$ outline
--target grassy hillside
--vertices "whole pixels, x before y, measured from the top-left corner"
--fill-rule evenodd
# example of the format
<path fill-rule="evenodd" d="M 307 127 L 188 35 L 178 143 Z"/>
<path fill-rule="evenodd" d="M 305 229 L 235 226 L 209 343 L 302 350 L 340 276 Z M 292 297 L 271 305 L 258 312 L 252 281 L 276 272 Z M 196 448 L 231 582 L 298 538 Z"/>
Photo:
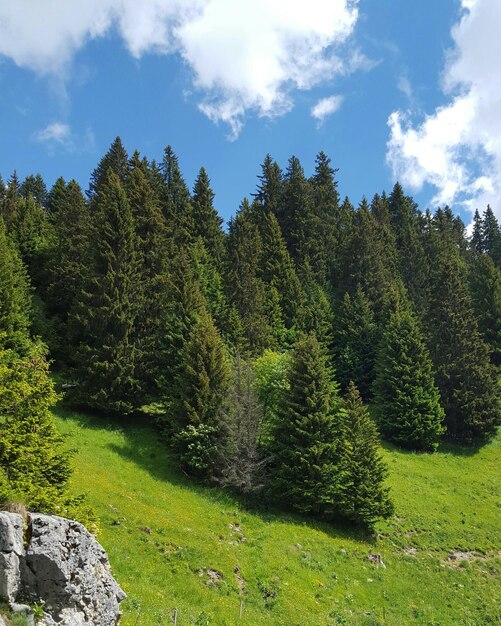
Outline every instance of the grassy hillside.
<path fill-rule="evenodd" d="M 77 493 L 85 492 L 101 518 L 100 540 L 109 554 L 114 574 L 128 594 L 122 624 L 142 626 L 172 623 L 177 608 L 177 624 L 320 626 L 333 624 L 448 625 L 482 626 L 501 623 L 500 481 L 501 439 L 472 454 L 454 448 L 434 455 L 408 453 L 393 449 L 386 450 L 396 517 L 378 527 L 379 538 L 373 541 L 349 528 L 319 523 L 307 518 L 245 508 L 245 504 L 218 490 L 196 486 L 177 472 L 152 428 L 138 421 L 101 419 L 60 410 L 57 418 L 61 430 L 68 438 L 68 444 L 78 449 L 72 488 Z M 380 554 L 385 566 L 366 561 L 368 554 Z"/>

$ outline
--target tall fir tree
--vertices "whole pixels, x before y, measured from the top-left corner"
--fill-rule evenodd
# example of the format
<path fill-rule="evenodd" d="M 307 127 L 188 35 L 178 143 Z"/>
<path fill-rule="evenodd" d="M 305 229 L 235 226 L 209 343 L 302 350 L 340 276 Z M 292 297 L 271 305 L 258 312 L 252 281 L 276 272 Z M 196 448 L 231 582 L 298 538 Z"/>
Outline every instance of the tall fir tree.
<path fill-rule="evenodd" d="M 472 299 L 480 333 L 491 349 L 491 360 L 497 367 L 501 366 L 501 269 L 496 266 L 492 258 L 488 255 L 481 255 L 473 259 L 470 270 L 470 284 Z"/>
<path fill-rule="evenodd" d="M 389 315 L 381 338 L 376 366 L 376 376 L 374 384 L 374 413 L 381 432 L 386 439 L 408 448 L 430 451 L 437 449 L 440 436 L 444 433 L 444 412 L 440 402 L 440 393 L 435 383 L 432 363 L 416 318 L 408 302 L 400 302 Z"/>
<path fill-rule="evenodd" d="M 306 178 L 301 164 L 298 158 L 294 156 L 289 159 L 287 169 L 284 176 L 282 198 L 277 217 L 290 254 L 297 265 L 301 265 L 305 262 L 314 257 L 317 244 L 315 240 L 315 233 L 311 186 Z"/>
<path fill-rule="evenodd" d="M 329 277 L 333 274 L 337 253 L 336 221 L 339 210 L 339 194 L 337 188 L 338 183 L 335 179 L 335 174 L 338 170 L 331 167 L 331 160 L 322 150 L 316 157 L 315 171 L 309 182 L 311 187 L 314 236 L 316 247 L 311 246 L 310 261 L 313 271 L 320 284 L 324 285 Z"/>
<path fill-rule="evenodd" d="M 205 478 L 214 478 L 221 472 L 227 441 L 227 428 L 224 411 L 230 382 L 230 371 L 223 341 L 208 313 L 203 313 L 192 327 L 190 336 L 183 349 L 182 367 L 177 378 L 177 394 L 174 409 L 176 447 L 182 463 L 187 470 Z"/>
<path fill-rule="evenodd" d="M 240 317 L 244 333 L 245 351 L 255 355 L 270 345 L 272 332 L 266 316 L 266 303 L 265 284 L 258 274 L 259 262 L 262 244 L 258 229 L 250 217 L 250 206 L 247 200 L 244 200 L 240 209 L 229 224 L 227 271 L 228 298 L 230 306 L 234 306 Z"/>
<path fill-rule="evenodd" d="M 164 149 L 163 160 L 160 169 L 163 180 L 163 187 L 160 195 L 161 207 L 171 237 L 178 246 L 189 244 L 193 242 L 195 227 L 191 198 L 189 190 L 182 176 L 177 157 L 170 145 Z"/>
<path fill-rule="evenodd" d="M 29 343 L 28 339 L 31 322 L 32 301 L 28 277 L 25 268 L 13 243 L 7 236 L 3 220 L 0 216 L 0 328 L 1 344 L 3 348 L 11 350 L 22 355 L 26 352 Z"/>
<path fill-rule="evenodd" d="M 483 234 L 482 230 L 483 226 L 482 219 L 477 208 L 474 214 L 473 221 L 472 234 L 470 240 L 470 249 L 476 253 L 480 254 L 484 251 Z"/>
<path fill-rule="evenodd" d="M 111 169 L 118 178 L 121 184 L 125 185 L 127 181 L 129 173 L 129 160 L 127 152 L 124 147 L 120 138 L 117 136 L 111 145 L 108 151 L 101 159 L 98 165 L 91 175 L 89 186 L 87 193 L 88 197 L 91 199 L 100 191 L 100 187 L 107 184 L 108 172 Z"/>
<path fill-rule="evenodd" d="M 446 428 L 449 436 L 466 443 L 485 440 L 493 436 L 501 420 L 501 408 L 498 388 L 496 384 L 495 373 L 489 361 L 489 351 L 479 332 L 466 282 L 464 266 L 454 239 L 447 231 L 435 233 L 435 253 L 433 261 L 430 314 L 428 324 L 430 332 L 429 347 L 437 375 L 437 381 L 446 415 Z"/>
<path fill-rule="evenodd" d="M 105 180 L 100 186 L 95 198 L 95 220 L 93 234 L 93 256 L 87 283 L 79 295 L 72 316 L 72 338 L 76 345 L 75 372 L 78 383 L 76 394 L 79 402 L 90 407 L 116 413 L 129 413 L 137 407 L 141 397 L 137 375 L 137 345 L 135 341 L 135 329 L 137 313 L 140 309 L 137 296 L 138 280 L 137 245 L 131 208 L 119 177 L 110 169 Z"/>
<path fill-rule="evenodd" d="M 223 221 L 214 207 L 213 202 L 215 195 L 210 185 L 210 180 L 205 169 L 203 166 L 200 170 L 194 185 L 192 198 L 194 229 L 193 236 L 202 238 L 207 251 L 216 269 L 221 272 L 223 268 L 226 247 L 225 236 L 222 226 Z"/>
<path fill-rule="evenodd" d="M 140 159 L 139 153 L 135 152 L 130 162 L 130 170 L 126 190 L 134 223 L 137 269 L 136 301 L 139 308 L 135 311 L 134 340 L 137 350 L 137 375 L 141 382 L 141 386 L 147 396 L 154 397 L 158 392 L 158 382 L 164 367 L 161 346 L 164 340 L 165 326 L 165 311 L 171 296 L 169 288 L 169 264 L 166 225 L 159 206 L 159 200 L 150 183 L 147 163 Z"/>
<path fill-rule="evenodd" d="M 341 482 L 334 512 L 338 512 L 341 516 L 372 529 L 379 519 L 389 517 L 394 510 L 389 494 L 389 488 L 385 486 L 385 480 L 388 474 L 388 469 L 382 457 L 377 429 L 354 383 L 349 384 L 344 403 L 342 441 L 339 454 L 338 471 L 341 478 Z"/>
<path fill-rule="evenodd" d="M 354 382 L 365 400 L 370 397 L 371 387 L 375 375 L 374 370 L 377 346 L 379 334 L 370 303 L 359 285 L 353 296 L 346 292 L 338 307 L 334 318 L 333 343 L 333 350 L 336 366 L 337 377 L 343 390 L 347 390 L 350 380 Z"/>
<path fill-rule="evenodd" d="M 284 504 L 304 513 L 323 513 L 333 506 L 339 486 L 339 477 L 336 466 L 339 449 L 336 420 L 340 407 L 339 393 L 319 343 L 314 334 L 300 337 L 294 348 L 288 378 L 288 390 L 284 393 L 273 435 L 270 487 L 276 498 Z"/>

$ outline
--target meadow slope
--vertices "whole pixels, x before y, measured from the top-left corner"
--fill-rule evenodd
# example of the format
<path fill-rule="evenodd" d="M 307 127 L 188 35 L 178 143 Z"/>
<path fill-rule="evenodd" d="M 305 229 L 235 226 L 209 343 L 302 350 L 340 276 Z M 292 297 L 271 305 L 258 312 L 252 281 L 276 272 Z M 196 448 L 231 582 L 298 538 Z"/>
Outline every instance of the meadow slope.
<path fill-rule="evenodd" d="M 385 449 L 396 512 L 394 519 L 378 525 L 375 540 L 342 525 L 332 525 L 274 511 L 245 507 L 245 503 L 221 491 L 195 485 L 177 471 L 152 427 L 142 421 L 97 418 L 60 409 L 57 413 L 58 424 L 70 447 L 77 448 L 71 489 L 75 493 L 85 493 L 100 518 L 100 541 L 108 552 L 116 578 L 127 592 L 122 625 L 146 626 L 172 623 L 177 609 L 177 624 L 320 626 L 337 624 L 372 625 L 482 626 L 501 623 L 501 596 L 500 485 L 501 437 L 474 453 L 452 447 L 433 455 L 404 452 L 390 447 Z M 385 567 L 367 561 L 368 554 L 380 554 Z"/>

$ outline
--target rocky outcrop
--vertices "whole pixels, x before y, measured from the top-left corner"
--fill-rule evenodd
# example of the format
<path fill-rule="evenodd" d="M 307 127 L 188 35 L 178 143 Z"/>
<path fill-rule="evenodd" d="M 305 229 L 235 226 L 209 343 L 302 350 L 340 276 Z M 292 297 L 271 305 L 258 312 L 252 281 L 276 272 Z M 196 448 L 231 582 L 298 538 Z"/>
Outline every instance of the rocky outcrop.
<path fill-rule="evenodd" d="M 11 606 L 20 601 L 31 603 L 36 602 L 44 607 L 45 617 L 39 624 L 46 626 L 113 626 L 119 622 L 120 615 L 119 606 L 125 595 L 111 574 L 108 558 L 105 551 L 92 535 L 78 522 L 55 516 L 30 514 L 25 524 L 21 516 L 13 513 L 0 512 L 0 599 L 8 602 Z"/>

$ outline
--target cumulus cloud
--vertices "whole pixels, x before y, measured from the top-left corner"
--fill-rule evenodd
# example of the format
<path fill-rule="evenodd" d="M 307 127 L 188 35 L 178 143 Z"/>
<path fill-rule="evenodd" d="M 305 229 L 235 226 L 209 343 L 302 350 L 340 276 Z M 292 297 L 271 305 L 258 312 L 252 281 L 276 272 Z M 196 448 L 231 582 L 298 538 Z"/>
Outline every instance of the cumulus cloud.
<path fill-rule="evenodd" d="M 42 3 L 31 0 L 0 3 L 0 54 L 9 57 L 17 64 L 43 74 L 63 76 L 67 73 L 73 54 L 89 40 L 106 35 L 113 28 L 117 29 L 130 53 L 137 58 L 148 52 L 164 54 L 179 53 L 191 70 L 194 85 L 203 95 L 199 107 L 212 121 L 229 123 L 233 136 L 237 135 L 249 110 L 270 117 L 282 114 L 292 108 L 291 89 L 308 89 L 323 80 L 367 66 L 367 59 L 348 43 L 358 18 L 357 0 L 257 0 L 118 0 L 46 0 Z"/>
<path fill-rule="evenodd" d="M 456 203 L 473 210 L 477 207 L 483 209 L 489 202 L 501 216 L 501 91 L 501 41 L 497 28 L 501 21 L 501 3 L 497 0 L 462 0 L 463 14 L 451 32 L 455 45 L 448 55 L 442 79 L 443 91 L 449 102 L 428 115 L 418 124 L 414 123 L 411 112 L 394 111 L 389 117 L 390 137 L 388 144 L 387 159 L 393 170 L 394 176 L 415 190 L 420 190 L 426 182 L 435 187 L 436 193 L 432 201 L 437 204 Z"/>
<path fill-rule="evenodd" d="M 343 101 L 343 97 L 338 95 L 334 95 L 319 100 L 311 109 L 311 113 L 312 117 L 316 119 L 321 126 L 325 120 L 325 118 L 335 113 L 340 107 Z"/>
<path fill-rule="evenodd" d="M 70 127 L 67 124 L 59 122 L 53 122 L 43 129 L 36 132 L 33 136 L 34 140 L 39 143 L 47 143 L 51 148 L 58 145 L 70 152 L 74 150 L 74 144 Z"/>
<path fill-rule="evenodd" d="M 49 124 L 44 128 L 36 132 L 32 136 L 32 140 L 38 143 L 46 144 L 49 154 L 55 153 L 56 149 L 63 150 L 70 153 L 75 153 L 92 152 L 95 147 L 95 138 L 93 130 L 89 126 L 83 133 L 74 133 L 69 125 L 63 122 L 57 121 Z"/>

